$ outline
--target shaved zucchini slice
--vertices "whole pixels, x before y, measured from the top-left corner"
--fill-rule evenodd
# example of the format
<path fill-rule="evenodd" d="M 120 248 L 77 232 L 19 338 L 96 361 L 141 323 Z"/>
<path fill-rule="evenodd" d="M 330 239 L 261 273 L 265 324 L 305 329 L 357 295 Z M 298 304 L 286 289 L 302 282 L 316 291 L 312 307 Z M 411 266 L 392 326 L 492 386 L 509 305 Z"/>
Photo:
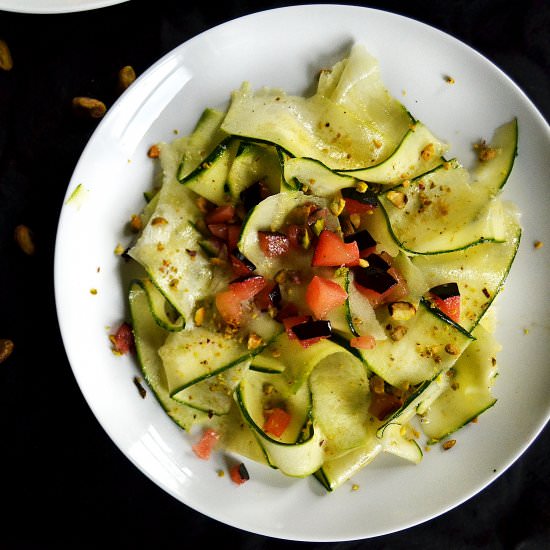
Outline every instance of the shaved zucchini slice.
<path fill-rule="evenodd" d="M 507 233 L 505 240 L 501 243 L 482 243 L 464 250 L 433 256 L 422 255 L 413 257 L 412 262 L 421 272 L 427 283 L 427 287 L 431 288 L 449 282 L 456 282 L 460 290 L 461 310 L 461 316 L 460 325 L 469 331 L 473 330 L 479 323 L 502 288 L 512 265 L 521 240 L 521 229 L 515 211 L 509 209 L 505 212 Z"/>
<path fill-rule="evenodd" d="M 444 161 L 443 156 L 448 149 L 447 144 L 437 139 L 423 123 L 416 121 L 411 126 L 401 142 L 393 153 L 381 163 L 372 167 L 339 171 L 341 175 L 349 176 L 372 183 L 376 183 L 384 185 L 394 185 L 417 177 L 432 170 Z"/>
<path fill-rule="evenodd" d="M 238 150 L 227 175 L 227 187 L 232 201 L 238 201 L 241 193 L 246 189 L 258 182 L 262 182 L 270 191 L 272 195 L 280 192 L 282 185 L 281 167 L 279 155 L 275 146 L 259 143 L 245 142 L 240 143 Z"/>
<path fill-rule="evenodd" d="M 149 218 L 137 240 L 129 249 L 128 254 L 142 266 L 155 286 L 188 324 L 196 302 L 209 294 L 213 275 L 212 269 L 208 259 L 202 252 L 199 243 L 202 237 L 193 225 L 200 215 L 193 192 L 180 184 L 176 177 L 176 173 L 180 155 L 176 145 L 162 146 L 160 159 L 163 165 L 163 184 L 154 202 L 154 210 L 149 213 Z"/>
<path fill-rule="evenodd" d="M 211 419 L 211 424 L 220 436 L 220 444 L 224 449 L 230 453 L 234 453 L 239 456 L 248 458 L 260 464 L 268 466 L 272 466 L 263 448 L 259 443 L 257 438 L 254 432 L 246 422 L 243 422 L 243 417 L 235 401 L 233 405 L 227 414 L 215 416 Z"/>
<path fill-rule="evenodd" d="M 341 456 L 334 458 L 325 460 L 319 470 L 315 472 L 316 479 L 329 491 L 333 491 L 341 486 L 374 460 L 379 455 L 383 448 L 382 441 L 374 433 L 364 445 Z"/>
<path fill-rule="evenodd" d="M 140 284 L 146 293 L 151 313 L 158 325 L 170 332 L 182 330 L 185 324 L 183 317 L 177 313 L 165 297 L 155 286 L 149 279 L 142 279 L 134 284 Z"/>
<path fill-rule="evenodd" d="M 233 392 L 249 367 L 251 359 L 247 357 L 244 361 L 228 368 L 218 373 L 214 376 L 210 376 L 195 383 L 173 394 L 172 398 L 176 401 L 209 414 L 221 415 L 228 414 L 234 403 Z"/>
<path fill-rule="evenodd" d="M 289 191 L 266 198 L 250 211 L 248 217 L 244 220 L 238 245 L 239 251 L 256 266 L 256 273 L 272 279 L 276 273 L 285 267 L 293 265 L 293 269 L 308 268 L 311 262 L 312 250 L 299 254 L 294 254 L 290 260 L 288 254 L 276 257 L 267 257 L 261 248 L 259 242 L 258 231 L 262 230 L 277 231 L 283 226 L 289 214 L 296 208 L 311 202 L 320 208 L 328 208 L 328 200 L 318 197 L 307 195 L 299 191 Z M 332 216 L 332 224 L 338 224 L 337 220 Z M 330 221 L 330 213 L 327 217 Z"/>
<path fill-rule="evenodd" d="M 497 242 L 503 240 L 503 209 L 500 201 L 490 200 L 487 194 L 471 187 L 469 172 L 455 161 L 448 161 L 427 174 L 413 180 L 406 186 L 401 185 L 379 195 L 380 204 L 386 216 L 390 232 L 398 246 L 409 254 L 439 254 L 450 251 L 463 250 L 471 246 L 488 241 Z"/>
<path fill-rule="evenodd" d="M 151 313 L 147 294 L 140 281 L 133 281 L 130 286 L 128 297 L 135 344 L 138 363 L 145 380 L 162 407 L 170 418 L 185 431 L 189 431 L 193 425 L 203 423 L 208 420 L 208 415 L 200 411 L 188 407 L 173 400 L 170 396 L 163 364 L 158 354 L 158 350 L 163 344 L 169 333 L 157 324 Z"/>
<path fill-rule="evenodd" d="M 434 313 L 425 303 L 421 302 L 415 316 L 409 320 L 399 321 L 398 325 L 405 327 L 404 336 L 398 340 L 387 339 L 379 342 L 373 350 L 360 350 L 361 355 L 371 370 L 393 386 L 400 387 L 406 387 L 430 380 L 440 372 L 450 367 L 457 360 L 460 353 L 470 344 L 472 337 L 465 331 Z M 388 311 L 384 308 L 380 313 L 379 321 L 385 329 L 390 331 L 397 324 L 391 317 Z M 453 352 L 445 351 L 445 347 Z"/>
<path fill-rule="evenodd" d="M 317 364 L 309 378 L 309 383 L 313 399 L 313 416 L 321 428 L 325 437 L 326 451 L 327 458 L 341 455 L 365 444 L 376 428 L 375 423 L 368 411 L 367 405 L 369 398 L 369 384 L 365 367 L 358 359 L 342 354 L 332 354 Z"/>
<path fill-rule="evenodd" d="M 517 155 L 518 139 L 518 123 L 517 118 L 515 118 L 496 129 L 486 151 L 490 153 L 485 156 L 486 160 L 481 160 L 473 170 L 472 175 L 475 187 L 492 196 L 498 194 L 507 182 L 512 170 Z"/>
<path fill-rule="evenodd" d="M 425 434 L 434 441 L 440 440 L 466 425 L 496 403 L 497 399 L 493 396 L 492 391 L 496 373 L 497 357 L 501 347 L 492 335 L 481 326 L 477 326 L 474 332 L 476 339 L 466 350 L 453 367 L 450 379 L 450 387 L 434 402 L 427 409 L 422 418 L 422 427 Z"/>
<path fill-rule="evenodd" d="M 317 196 L 330 198 L 336 195 L 341 189 L 355 186 L 357 182 L 357 178 L 347 175 L 341 175 L 330 169 L 320 161 L 315 159 L 302 157 L 288 157 L 284 164 L 284 176 L 286 181 L 290 181 L 295 180 L 299 182 L 301 190 L 310 192 Z"/>
<path fill-rule="evenodd" d="M 206 108 L 199 119 L 193 131 L 190 135 L 174 140 L 173 145 L 175 150 L 179 152 L 178 159 L 178 165 L 176 173 L 178 181 L 185 180 L 190 174 L 196 170 L 199 166 L 227 136 L 220 128 L 222 122 L 226 114 L 218 109 Z"/>
<path fill-rule="evenodd" d="M 158 353 L 162 360 L 166 374 L 169 392 L 173 396 L 184 389 L 200 381 L 219 374 L 228 369 L 249 359 L 250 354 L 246 347 L 236 340 L 204 327 L 196 327 L 192 330 L 187 330 L 169 334 L 164 344 L 159 348 Z"/>
<path fill-rule="evenodd" d="M 218 206 L 232 201 L 227 188 L 227 181 L 229 172 L 239 145 L 239 141 L 230 137 L 221 142 L 207 158 L 192 172 L 184 178 L 180 180 L 181 184 Z"/>
<path fill-rule="evenodd" d="M 317 471 L 323 462 L 324 454 L 323 436 L 320 429 L 311 419 L 311 396 L 308 385 L 303 385 L 298 392 L 289 392 L 287 381 L 282 375 L 261 373 L 249 371 L 239 384 L 236 391 L 236 400 L 244 419 L 255 433 L 271 464 L 287 475 L 294 477 L 304 477 Z M 266 409 L 282 405 L 290 415 L 290 424 L 279 437 L 264 431 Z"/>

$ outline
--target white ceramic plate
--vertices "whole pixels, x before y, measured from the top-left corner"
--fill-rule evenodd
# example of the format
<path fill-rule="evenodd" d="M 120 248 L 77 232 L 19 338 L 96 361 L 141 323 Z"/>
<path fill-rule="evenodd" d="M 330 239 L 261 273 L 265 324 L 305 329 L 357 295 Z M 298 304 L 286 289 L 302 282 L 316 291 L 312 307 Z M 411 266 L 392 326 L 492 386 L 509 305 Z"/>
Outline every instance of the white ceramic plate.
<path fill-rule="evenodd" d="M 506 470 L 538 435 L 550 417 L 550 372 L 548 368 L 550 312 L 547 288 L 548 248 L 533 249 L 535 239 L 550 243 L 547 207 L 547 178 L 550 171 L 550 129 L 540 114 L 513 82 L 487 60 L 456 39 L 416 21 L 372 9 L 331 5 L 310 5 L 263 12 L 228 22 L 193 38 L 158 61 L 127 90 L 102 121 L 82 155 L 67 191 L 67 198 L 81 185 L 79 198 L 64 205 L 60 218 L 55 260 L 55 286 L 60 326 L 67 353 L 79 385 L 95 416 L 122 452 L 160 487 L 190 507 L 221 522 L 255 533 L 286 539 L 308 541 L 339 541 L 366 538 L 398 531 L 444 513 L 476 494 Z M 126 245 L 131 240 L 124 228 L 131 215 L 143 207 L 142 192 L 150 187 L 154 166 L 146 154 L 150 144 L 189 132 L 204 107 L 225 105 L 231 91 L 247 79 L 255 86 L 279 86 L 292 93 L 305 93 L 320 69 L 343 57 L 353 41 L 361 41 L 379 59 L 384 80 L 392 93 L 437 134 L 452 144 L 452 152 L 467 165 L 472 161 L 471 145 L 481 138 L 490 138 L 495 128 L 515 116 L 519 119 L 520 137 L 519 156 L 504 193 L 523 211 L 524 238 L 516 261 L 500 300 L 497 336 L 504 345 L 495 392 L 500 401 L 476 423 L 457 433 L 458 444 L 448 453 L 435 446 L 418 467 L 384 455 L 354 478 L 360 489 L 352 492 L 351 483 L 327 495 L 315 479 L 291 480 L 266 467 L 250 464 L 251 481 L 238 487 L 215 473 L 224 463 L 218 456 L 207 462 L 196 459 L 190 448 L 190 438 L 167 418 L 151 394 L 142 400 L 131 380 L 138 369 L 131 358 L 113 356 L 108 339 L 109 330 L 128 316 L 120 258 L 113 253 L 117 242 Z M 455 85 L 447 84 L 445 75 L 453 76 Z"/>
<path fill-rule="evenodd" d="M 40 14 L 53 14 L 75 12 L 83 11 L 101 8 L 129 1 L 127 0 L 0 0 L 0 10 L 23 13 Z"/>

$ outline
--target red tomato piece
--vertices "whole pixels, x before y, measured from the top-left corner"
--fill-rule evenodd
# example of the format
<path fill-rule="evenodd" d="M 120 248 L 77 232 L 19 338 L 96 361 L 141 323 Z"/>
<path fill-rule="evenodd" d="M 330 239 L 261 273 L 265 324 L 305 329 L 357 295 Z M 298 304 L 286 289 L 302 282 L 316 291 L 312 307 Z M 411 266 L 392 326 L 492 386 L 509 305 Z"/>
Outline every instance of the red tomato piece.
<path fill-rule="evenodd" d="M 281 437 L 284 432 L 287 428 L 291 420 L 291 415 L 286 411 L 280 407 L 276 407 L 270 411 L 268 415 L 264 424 L 263 428 L 266 433 L 273 435 L 277 437 Z"/>
<path fill-rule="evenodd" d="M 224 321 L 228 324 L 235 326 L 240 325 L 243 317 L 243 302 L 250 300 L 264 288 L 267 283 L 263 276 L 253 276 L 241 281 L 230 283 L 228 289 L 217 294 L 215 300 L 216 306 Z"/>
<path fill-rule="evenodd" d="M 295 249 L 303 249 L 300 243 L 301 236 L 305 230 L 303 226 L 296 224 L 289 224 L 285 229 L 285 233 L 289 240 L 290 246 Z"/>
<path fill-rule="evenodd" d="M 265 256 L 270 258 L 280 256 L 286 254 L 290 247 L 290 241 L 288 236 L 283 233 L 274 231 L 258 231 L 259 245 Z"/>
<path fill-rule="evenodd" d="M 371 392 L 371 401 L 368 409 L 369 413 L 373 415 L 380 420 L 384 420 L 388 415 L 397 410 L 403 405 L 403 401 L 397 397 L 390 393 L 381 393 Z"/>
<path fill-rule="evenodd" d="M 216 306 L 223 320 L 228 324 L 234 326 L 240 325 L 243 317 L 243 310 L 242 303 L 231 290 L 227 290 L 221 292 L 216 295 L 215 300 Z"/>
<path fill-rule="evenodd" d="M 135 347 L 134 337 L 133 333 L 132 328 L 127 322 L 123 322 L 118 328 L 115 333 L 115 334 L 110 337 L 116 352 L 122 354 L 126 354 L 134 351 Z"/>
<path fill-rule="evenodd" d="M 456 323 L 460 323 L 461 298 L 459 295 L 455 296 L 451 296 L 447 298 L 443 299 L 439 297 L 432 294 L 431 298 L 434 303 L 440 311 Z"/>
<path fill-rule="evenodd" d="M 241 231 L 241 225 L 237 224 L 229 224 L 227 227 L 227 244 L 229 251 L 236 250 L 239 239 Z"/>
<path fill-rule="evenodd" d="M 204 431 L 200 440 L 191 447 L 193 451 L 199 459 L 207 460 L 209 459 L 212 451 L 219 440 L 220 436 L 215 430 L 209 428 Z"/>
<path fill-rule="evenodd" d="M 276 317 L 277 321 L 284 323 L 285 319 L 296 317 L 298 314 L 298 309 L 296 305 L 292 303 L 285 303 L 279 310 Z"/>
<path fill-rule="evenodd" d="M 307 288 L 305 297 L 307 303 L 315 318 L 322 319 L 333 309 L 343 304 L 347 298 L 348 295 L 344 288 L 334 281 L 315 275 L 312 279 Z"/>
<path fill-rule="evenodd" d="M 234 274 L 238 277 L 245 277 L 251 275 L 255 268 L 250 264 L 246 263 L 233 254 L 230 254 L 229 257 Z"/>
<path fill-rule="evenodd" d="M 349 215 L 356 214 L 368 214 L 373 211 L 376 207 L 374 205 L 368 204 L 363 203 L 354 199 L 346 198 L 345 201 L 346 204 L 345 209 Z"/>
<path fill-rule="evenodd" d="M 236 296 L 240 300 L 247 300 L 252 298 L 262 290 L 267 284 L 266 280 L 263 276 L 258 275 L 252 276 L 240 281 L 236 281 L 229 284 L 229 288 Z"/>
<path fill-rule="evenodd" d="M 354 337 L 350 339 L 350 346 L 359 349 L 373 349 L 376 345 L 376 341 L 374 337 L 370 335 L 361 335 L 363 336 Z"/>
<path fill-rule="evenodd" d="M 224 223 L 217 224 L 208 224 L 207 226 L 209 230 L 213 236 L 224 241 L 227 241 L 228 235 L 228 225 Z"/>
<path fill-rule="evenodd" d="M 250 479 L 248 471 L 243 463 L 240 463 L 232 465 L 229 471 L 230 475 L 232 481 L 238 485 L 240 485 L 244 483 Z"/>
<path fill-rule="evenodd" d="M 357 263 L 359 259 L 359 250 L 356 240 L 346 244 L 336 233 L 329 230 L 323 230 L 320 234 L 314 253 L 312 261 L 312 266 L 332 266 L 337 267 L 347 265 L 353 265 Z"/>
<path fill-rule="evenodd" d="M 271 307 L 275 307 L 278 305 L 274 303 L 272 292 L 277 288 L 277 283 L 271 282 L 266 282 L 266 286 L 254 297 L 254 301 L 258 308 L 262 311 L 267 311 Z"/>
<path fill-rule="evenodd" d="M 214 224 L 227 223 L 231 221 L 235 218 L 235 207 L 232 205 L 223 205 L 215 208 L 211 211 L 206 214 L 205 218 L 206 224 Z"/>

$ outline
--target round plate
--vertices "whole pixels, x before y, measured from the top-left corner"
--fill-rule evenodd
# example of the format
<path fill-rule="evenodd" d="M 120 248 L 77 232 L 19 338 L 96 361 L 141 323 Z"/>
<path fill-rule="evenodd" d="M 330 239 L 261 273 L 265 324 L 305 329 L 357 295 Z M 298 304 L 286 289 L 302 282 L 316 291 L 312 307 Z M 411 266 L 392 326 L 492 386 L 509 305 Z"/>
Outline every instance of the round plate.
<path fill-rule="evenodd" d="M 56 301 L 63 340 L 79 386 L 99 422 L 124 454 L 161 488 L 190 507 L 216 520 L 251 532 L 284 539 L 308 541 L 340 541 L 366 538 L 398 531 L 449 511 L 487 486 L 523 453 L 550 418 L 550 372 L 548 368 L 550 312 L 547 296 L 548 248 L 535 249 L 534 240 L 550 242 L 550 228 L 547 212 L 547 177 L 550 172 L 550 131 L 542 116 L 517 86 L 485 58 L 452 37 L 416 21 L 372 9 L 339 5 L 308 5 L 265 11 L 225 23 L 188 41 L 158 61 L 125 92 L 101 122 L 82 155 L 69 186 L 59 223 L 55 260 Z M 206 462 L 197 459 L 191 451 L 191 437 L 170 421 L 150 393 L 142 400 L 131 379 L 139 372 L 132 357 L 112 355 L 108 334 L 128 315 L 121 257 L 114 255 L 114 247 L 131 243 L 126 221 L 144 206 L 142 193 L 151 186 L 155 166 L 146 153 L 151 144 L 190 132 L 205 106 L 223 106 L 245 79 L 255 87 L 274 86 L 299 95 L 309 91 L 318 71 L 344 57 L 353 42 L 363 42 L 380 63 L 383 81 L 395 96 L 439 137 L 451 143 L 451 153 L 467 165 L 472 162 L 472 143 L 491 138 L 494 129 L 514 117 L 519 119 L 520 139 L 519 156 L 503 194 L 520 206 L 524 231 L 522 245 L 499 302 L 497 336 L 504 344 L 495 390 L 499 402 L 475 423 L 456 433 L 457 445 L 449 452 L 435 445 L 416 466 L 391 456 L 381 456 L 354 478 L 358 491 L 349 483 L 328 495 L 315 479 L 292 479 L 266 467 L 247 463 L 252 479 L 240 487 L 215 472 L 226 465 L 220 455 Z M 455 84 L 448 84 L 445 75 L 453 76 Z"/>
<path fill-rule="evenodd" d="M 23 13 L 38 14 L 50 14 L 76 12 L 101 8 L 125 2 L 130 0 L 0 0 L 0 10 Z"/>

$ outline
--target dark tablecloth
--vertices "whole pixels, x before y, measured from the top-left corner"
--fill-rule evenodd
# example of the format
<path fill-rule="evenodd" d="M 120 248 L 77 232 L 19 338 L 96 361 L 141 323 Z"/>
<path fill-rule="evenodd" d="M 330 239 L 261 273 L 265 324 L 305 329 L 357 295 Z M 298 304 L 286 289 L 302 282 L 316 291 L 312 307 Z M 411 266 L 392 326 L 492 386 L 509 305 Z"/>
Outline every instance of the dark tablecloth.
<path fill-rule="evenodd" d="M 133 1 L 92 11 L 56 15 L 22 14 L 0 11 L 0 38 L 8 43 L 15 63 L 11 72 L 0 71 L 0 336 L 14 341 L 14 353 L 0 365 L 1 479 L 0 548 L 165 548 L 169 545 L 187 549 L 217 544 L 229 548 L 263 549 L 285 547 L 391 549 L 467 549 L 471 548 L 536 549 L 550 548 L 550 431 L 548 426 L 522 457 L 479 495 L 442 516 L 402 532 L 370 540 L 324 544 L 285 542 L 236 530 L 195 512 L 164 492 L 135 468 L 110 440 L 84 400 L 67 361 L 57 325 L 53 291 L 53 259 L 57 221 L 68 182 L 83 149 L 98 121 L 77 119 L 69 106 L 76 95 L 99 97 L 109 105 L 117 98 L 113 83 L 120 67 L 131 64 L 139 75 L 163 55 L 186 40 L 215 25 L 258 10 L 282 6 L 285 2 L 227 0 L 221 3 L 168 0 Z M 548 120 L 550 116 L 550 4 L 545 0 L 505 1 L 500 0 L 389 2 L 355 3 L 403 14 L 442 29 L 475 48 L 496 64 L 520 86 Z M 12 235 L 18 224 L 26 224 L 34 234 L 36 252 L 31 257 L 21 252 Z"/>

